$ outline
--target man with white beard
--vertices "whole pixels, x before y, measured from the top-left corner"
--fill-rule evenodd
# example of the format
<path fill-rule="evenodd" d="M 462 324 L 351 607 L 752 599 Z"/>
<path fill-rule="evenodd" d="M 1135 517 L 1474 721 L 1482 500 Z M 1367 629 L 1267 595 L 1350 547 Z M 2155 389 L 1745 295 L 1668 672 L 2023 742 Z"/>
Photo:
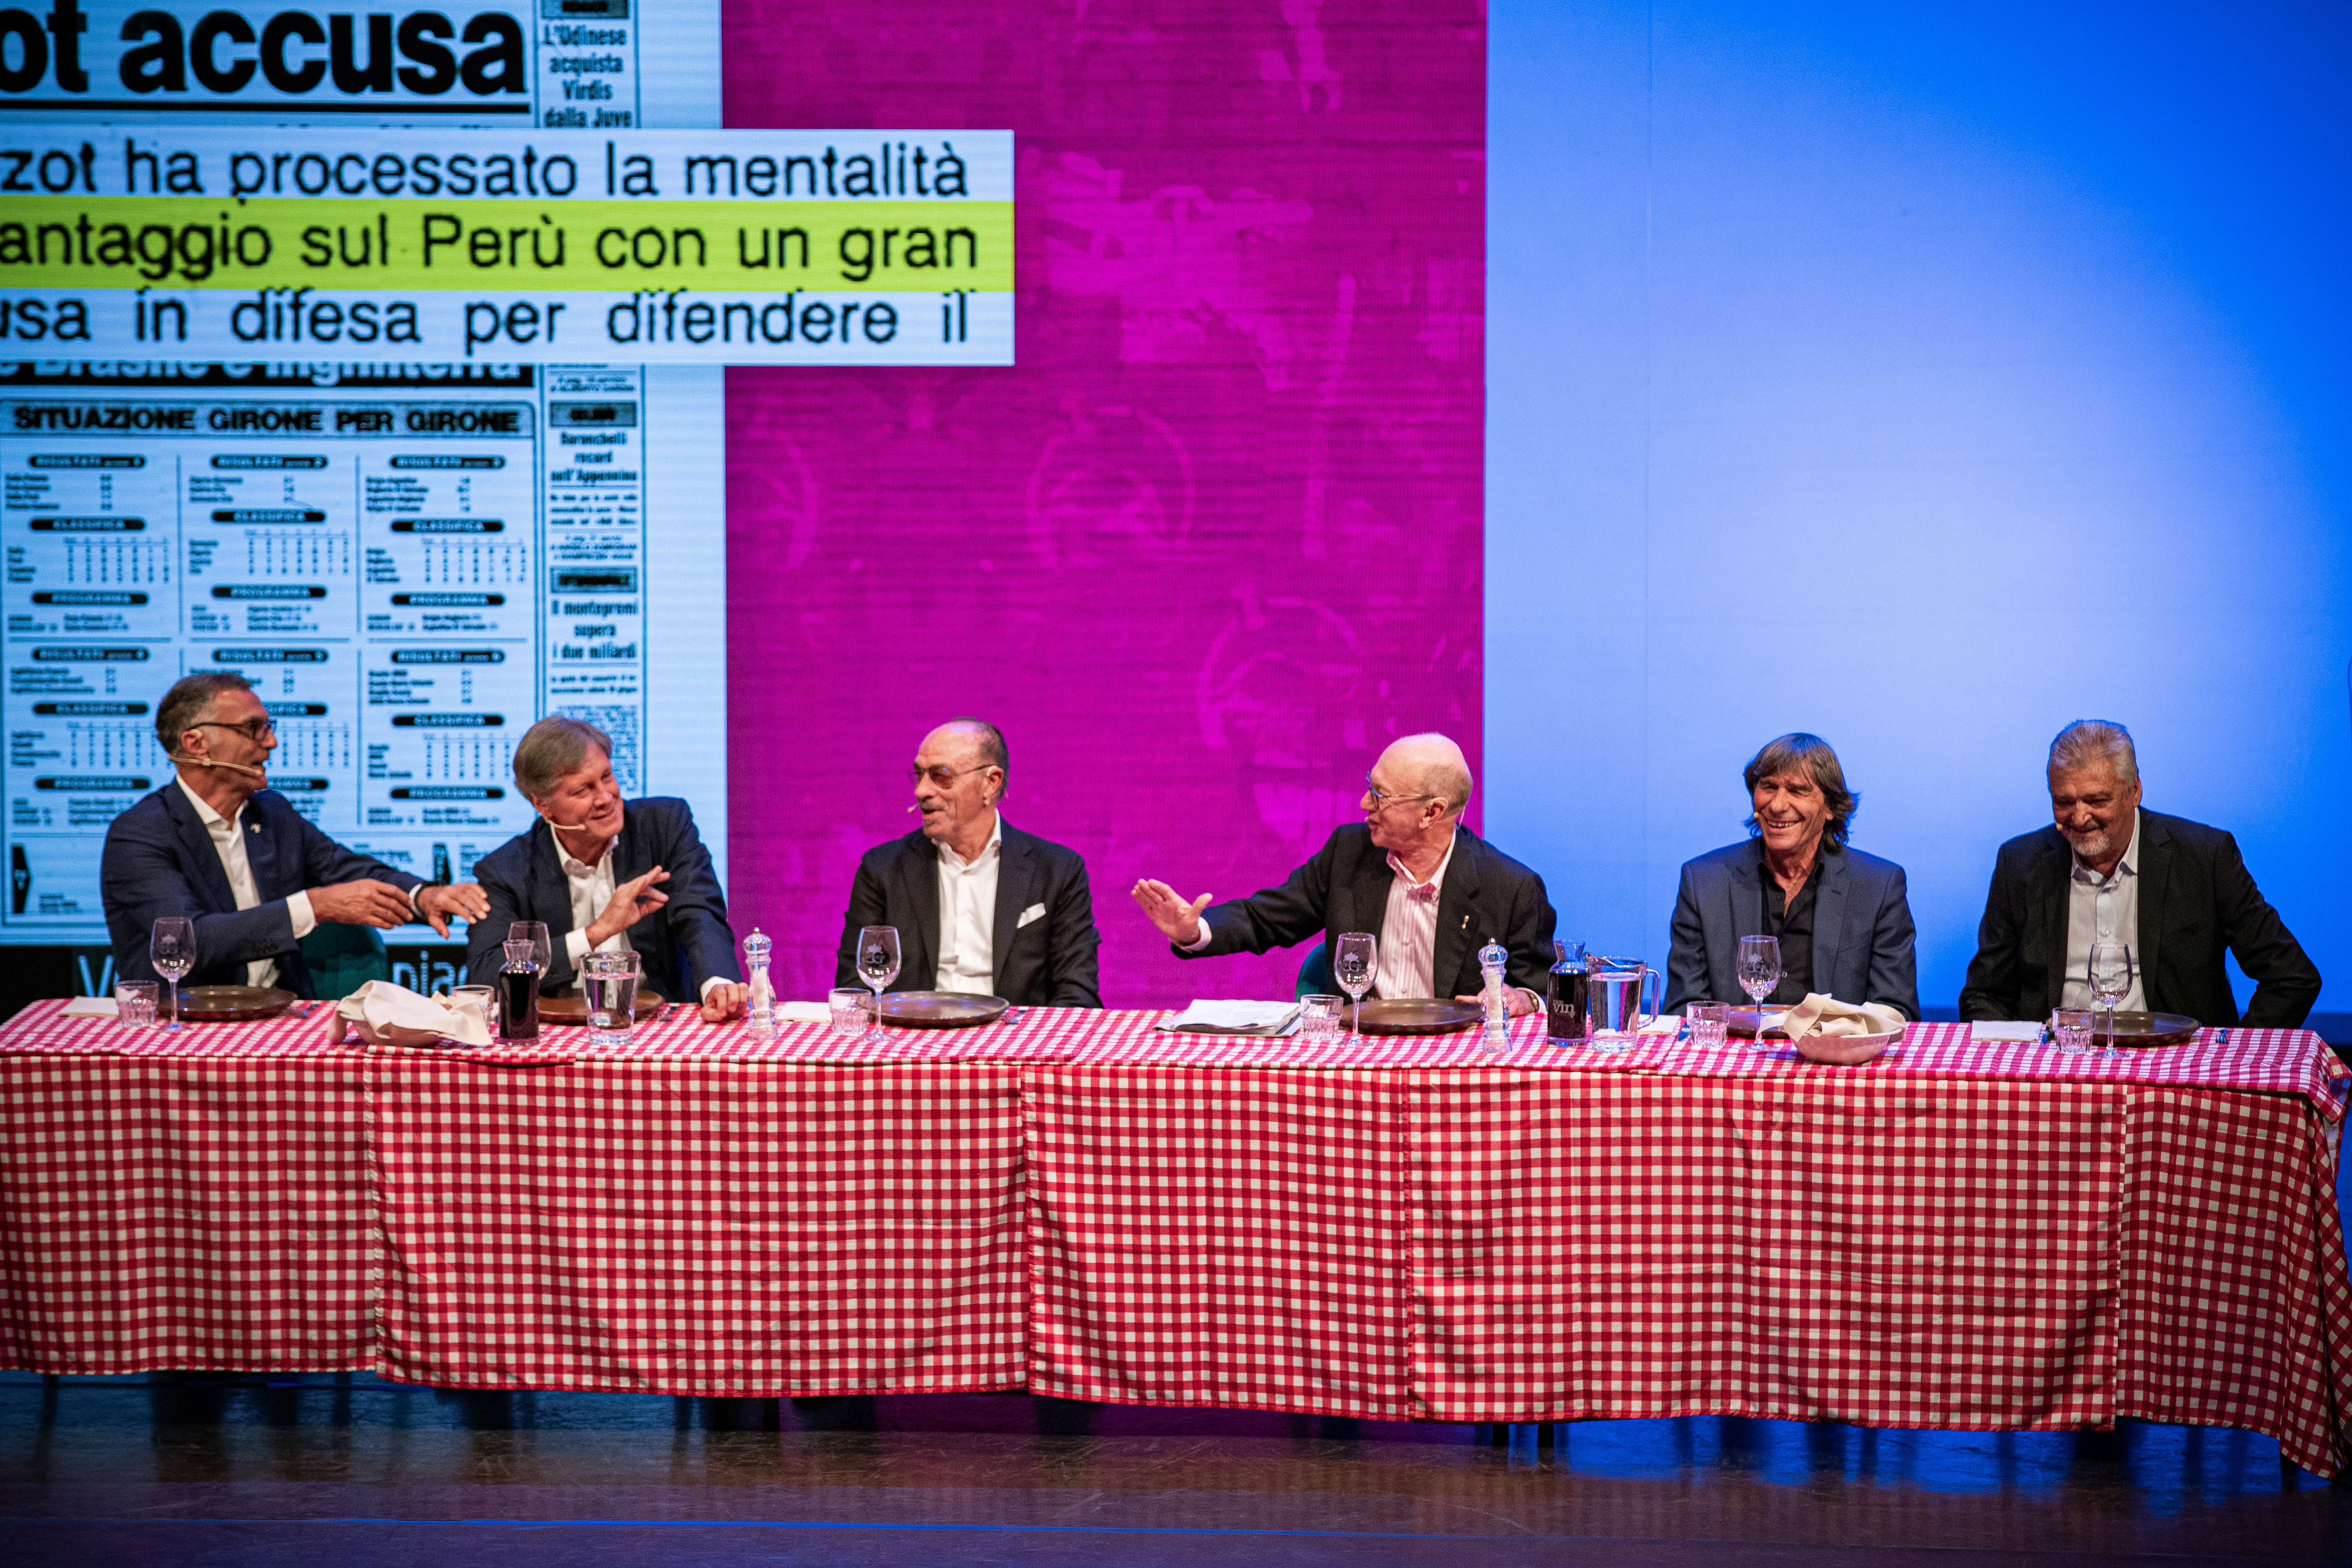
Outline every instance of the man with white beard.
<path fill-rule="evenodd" d="M 2122 942 L 2132 952 L 2133 985 L 2119 1008 L 2184 1014 L 2209 1026 L 2296 1027 L 2321 994 L 2321 974 L 2252 880 L 2230 833 L 2143 809 L 2134 744 L 2122 724 L 2084 719 L 2062 729 L 2050 749 L 2047 772 L 2054 824 L 2007 842 L 1999 852 L 1974 957 L 1958 1003 L 1962 1019 L 2042 1019 L 2053 1009 L 2093 1006 L 2087 973 L 2090 946 L 2096 941 Z M 2241 1017 L 2224 963 L 2225 949 L 2257 986 Z"/>

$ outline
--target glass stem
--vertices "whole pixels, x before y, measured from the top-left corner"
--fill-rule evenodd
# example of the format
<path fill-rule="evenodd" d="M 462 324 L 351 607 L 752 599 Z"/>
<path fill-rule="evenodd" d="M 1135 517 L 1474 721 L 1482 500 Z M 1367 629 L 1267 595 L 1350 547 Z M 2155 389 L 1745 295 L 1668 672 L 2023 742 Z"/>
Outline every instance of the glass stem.
<path fill-rule="evenodd" d="M 163 977 L 166 1016 L 168 1019 L 167 1029 L 177 1029 L 180 1024 L 176 1008 L 176 981 L 174 977 L 167 975 Z"/>

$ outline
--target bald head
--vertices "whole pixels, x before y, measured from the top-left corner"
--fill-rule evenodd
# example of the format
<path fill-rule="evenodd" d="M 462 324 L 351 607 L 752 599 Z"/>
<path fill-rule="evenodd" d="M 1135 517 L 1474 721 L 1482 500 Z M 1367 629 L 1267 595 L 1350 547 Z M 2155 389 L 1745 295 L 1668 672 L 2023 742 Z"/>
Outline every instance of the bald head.
<path fill-rule="evenodd" d="M 1448 816 L 1461 813 L 1470 795 L 1474 783 L 1464 752 L 1452 739 L 1434 732 L 1402 737 L 1385 749 L 1375 769 L 1394 780 L 1402 792 L 1436 799 L 1444 805 Z"/>

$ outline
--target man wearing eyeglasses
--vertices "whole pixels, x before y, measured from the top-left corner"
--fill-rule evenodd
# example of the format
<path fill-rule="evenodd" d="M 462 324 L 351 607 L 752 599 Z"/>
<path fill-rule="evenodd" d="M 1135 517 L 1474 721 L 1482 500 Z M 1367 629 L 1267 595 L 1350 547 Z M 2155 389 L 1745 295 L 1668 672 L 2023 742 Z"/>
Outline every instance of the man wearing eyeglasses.
<path fill-rule="evenodd" d="M 1183 958 L 1292 946 L 1320 935 L 1333 952 L 1342 932 L 1368 931 L 1379 938 L 1372 994 L 1387 1000 L 1446 996 L 1475 1003 L 1483 984 L 1476 952 L 1491 937 L 1506 947 L 1509 1008 L 1514 1016 L 1538 1009 L 1552 963 L 1555 918 L 1539 875 L 1489 846 L 1459 821 L 1474 785 L 1465 754 L 1443 734 L 1403 737 L 1388 747 L 1366 776 L 1362 821 L 1337 827 L 1322 850 L 1279 887 L 1212 907 L 1209 894 L 1187 902 L 1164 882 L 1140 879 L 1131 895 Z"/>
<path fill-rule="evenodd" d="M 287 987 L 308 998 L 316 994 L 298 942 L 321 921 L 388 929 L 422 920 L 446 938 L 452 919 L 478 920 L 488 911 L 488 900 L 477 885 L 436 885 L 342 847 L 308 822 L 282 795 L 267 788 L 267 763 L 278 742 L 272 721 L 248 680 L 234 673 L 212 672 L 184 677 L 156 708 L 156 735 L 175 764 L 175 778 L 119 816 L 108 829 L 101 861 L 101 895 L 119 975 L 125 980 L 155 980 L 149 950 L 153 921 L 165 915 L 194 918 L 198 959 L 183 984 L 231 984 Z"/>
<path fill-rule="evenodd" d="M 836 986 L 858 986 L 856 960 L 858 932 L 863 926 L 891 925 L 899 931 L 902 965 L 891 989 L 997 995 L 1017 1005 L 1099 1007 L 1097 931 L 1086 865 L 1076 852 L 1007 825 L 999 808 L 1007 788 L 1009 754 L 1002 731 L 982 720 L 958 718 L 928 733 L 909 769 L 920 828 L 866 853 L 856 872 L 837 960 Z"/>

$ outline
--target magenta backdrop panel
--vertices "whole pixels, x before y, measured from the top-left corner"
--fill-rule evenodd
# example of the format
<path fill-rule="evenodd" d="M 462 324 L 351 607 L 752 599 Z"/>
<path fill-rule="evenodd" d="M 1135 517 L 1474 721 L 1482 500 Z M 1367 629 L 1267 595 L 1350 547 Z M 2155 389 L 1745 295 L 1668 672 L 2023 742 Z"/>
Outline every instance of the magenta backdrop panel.
<path fill-rule="evenodd" d="M 1001 725 L 1012 751 L 1008 821 L 1080 850 L 1090 867 L 1109 1005 L 1288 994 L 1300 952 L 1180 963 L 1127 895 L 1139 875 L 1225 898 L 1278 880 L 1355 812 L 1361 775 L 1391 736 L 1442 729 L 1480 756 L 1484 16 L 1465 0 L 1319 7 L 1313 0 L 1114 0 L 1108 4 L 728 0 L 726 123 L 741 127 L 1012 129 L 1017 143 L 1017 367 L 982 370 L 738 368 L 728 377 L 730 896 L 737 930 L 767 929 L 784 994 L 822 994 L 858 854 L 914 826 L 903 771 L 929 726 L 970 712 Z"/>

